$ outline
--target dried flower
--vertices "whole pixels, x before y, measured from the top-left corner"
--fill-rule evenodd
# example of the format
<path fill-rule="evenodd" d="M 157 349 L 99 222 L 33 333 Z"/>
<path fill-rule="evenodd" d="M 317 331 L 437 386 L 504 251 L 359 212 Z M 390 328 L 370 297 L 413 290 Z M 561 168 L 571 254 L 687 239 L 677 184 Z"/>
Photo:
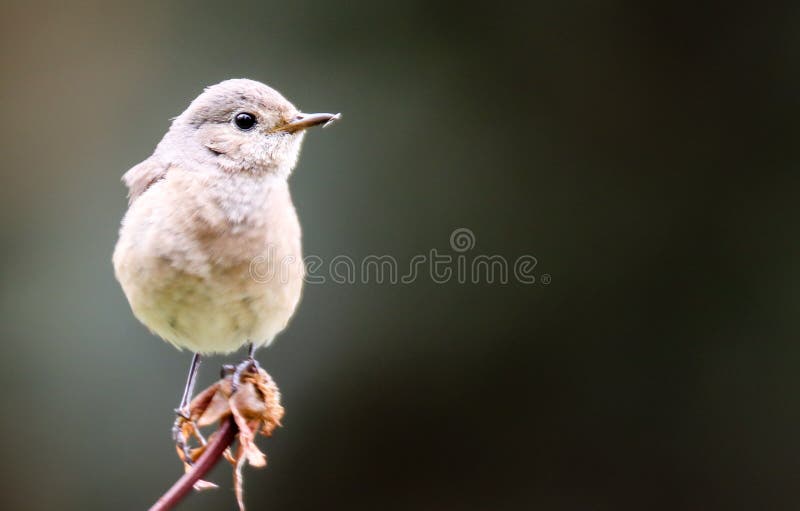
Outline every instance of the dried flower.
<path fill-rule="evenodd" d="M 255 467 L 266 467 L 266 457 L 255 444 L 255 435 L 270 436 L 284 415 L 284 410 L 280 403 L 280 393 L 272 378 L 252 361 L 247 361 L 235 371 L 228 370 L 225 376 L 197 395 L 190 404 L 189 418 L 179 417 L 176 426 L 176 449 L 186 471 L 190 470 L 192 464 L 204 452 L 207 442 L 198 429 L 226 420 L 232 415 L 238 428 L 238 444 L 233 455 L 230 448 L 226 450 L 225 457 L 234 466 L 234 486 L 240 510 L 244 511 L 242 469 L 246 462 Z M 197 491 L 217 487 L 214 483 L 200 480 L 193 486 Z M 200 445 L 192 449 L 188 443 L 193 438 Z"/>

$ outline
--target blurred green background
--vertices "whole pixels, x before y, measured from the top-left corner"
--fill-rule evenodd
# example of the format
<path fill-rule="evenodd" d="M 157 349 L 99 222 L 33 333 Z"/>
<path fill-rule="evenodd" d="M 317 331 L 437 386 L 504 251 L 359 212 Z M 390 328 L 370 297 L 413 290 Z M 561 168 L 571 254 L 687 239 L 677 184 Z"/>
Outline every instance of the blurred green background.
<path fill-rule="evenodd" d="M 0 507 L 23 510 L 146 509 L 181 472 L 168 434 L 189 359 L 137 324 L 113 275 L 110 259 L 126 201 L 120 175 L 149 155 L 169 124 L 205 86 L 230 77 L 250 77 L 273 85 L 303 110 L 343 112 L 342 123 L 309 136 L 291 186 L 304 228 L 305 251 L 324 258 L 389 254 L 403 262 L 434 247 L 447 253 L 452 229 L 469 227 L 478 239 L 474 253 L 537 256 L 537 274 L 551 274 L 551 285 L 432 283 L 309 286 L 291 327 L 259 358 L 281 386 L 287 413 L 283 430 L 261 443 L 271 460 L 267 470 L 245 472 L 248 509 L 450 510 L 797 509 L 800 505 L 800 324 L 798 320 L 798 121 L 800 111 L 800 7 L 791 2 L 760 7 L 683 2 L 621 2 L 488 3 L 261 2 L 61 3 L 2 2 L 1 31 L 3 181 L 1 207 L 0 380 L 2 387 Z M 218 467 L 213 476 L 222 489 L 188 498 L 181 509 L 234 509 L 229 467 Z M 204 364 L 201 384 L 212 382 L 223 357 Z"/>

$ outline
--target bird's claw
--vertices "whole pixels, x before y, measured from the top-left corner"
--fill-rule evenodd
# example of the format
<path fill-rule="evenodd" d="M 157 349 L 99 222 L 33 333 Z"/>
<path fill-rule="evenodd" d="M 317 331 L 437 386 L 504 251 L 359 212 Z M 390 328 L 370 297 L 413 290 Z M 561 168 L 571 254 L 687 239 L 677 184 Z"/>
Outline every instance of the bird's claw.
<path fill-rule="evenodd" d="M 246 372 L 250 372 L 257 373 L 261 368 L 260 364 L 253 357 L 249 357 L 237 364 L 232 375 L 231 388 L 231 393 L 235 392 L 241 384 L 242 375 Z"/>
<path fill-rule="evenodd" d="M 182 461 L 188 465 L 192 465 L 193 461 L 190 448 L 184 427 L 189 423 L 192 428 L 197 429 L 190 417 L 183 415 L 180 410 L 176 410 L 177 416 L 172 428 L 172 436 Z"/>

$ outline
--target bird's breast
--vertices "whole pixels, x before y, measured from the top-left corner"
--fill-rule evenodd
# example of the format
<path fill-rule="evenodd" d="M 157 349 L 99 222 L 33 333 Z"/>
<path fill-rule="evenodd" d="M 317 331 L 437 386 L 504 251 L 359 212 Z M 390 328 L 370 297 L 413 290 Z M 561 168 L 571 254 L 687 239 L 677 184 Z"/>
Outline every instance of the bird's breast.
<path fill-rule="evenodd" d="M 304 273 L 299 222 L 285 182 L 266 182 L 236 177 L 199 186 L 196 179 L 174 179 L 156 185 L 133 204 L 124 221 L 114 259 L 117 275 L 137 317 L 155 332 L 176 345 L 203 352 L 224 352 L 234 350 L 246 342 L 267 343 L 284 328 L 299 302 Z"/>

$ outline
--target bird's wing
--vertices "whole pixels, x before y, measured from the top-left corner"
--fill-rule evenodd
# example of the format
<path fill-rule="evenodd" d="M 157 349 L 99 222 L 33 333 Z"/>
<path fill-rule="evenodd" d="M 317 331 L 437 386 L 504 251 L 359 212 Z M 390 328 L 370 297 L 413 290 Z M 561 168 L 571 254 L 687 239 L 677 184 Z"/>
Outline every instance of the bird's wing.
<path fill-rule="evenodd" d="M 129 190 L 129 204 L 131 204 L 153 184 L 163 178 L 166 174 L 170 165 L 162 162 L 153 157 L 151 157 L 128 170 L 123 176 L 122 180 Z"/>

